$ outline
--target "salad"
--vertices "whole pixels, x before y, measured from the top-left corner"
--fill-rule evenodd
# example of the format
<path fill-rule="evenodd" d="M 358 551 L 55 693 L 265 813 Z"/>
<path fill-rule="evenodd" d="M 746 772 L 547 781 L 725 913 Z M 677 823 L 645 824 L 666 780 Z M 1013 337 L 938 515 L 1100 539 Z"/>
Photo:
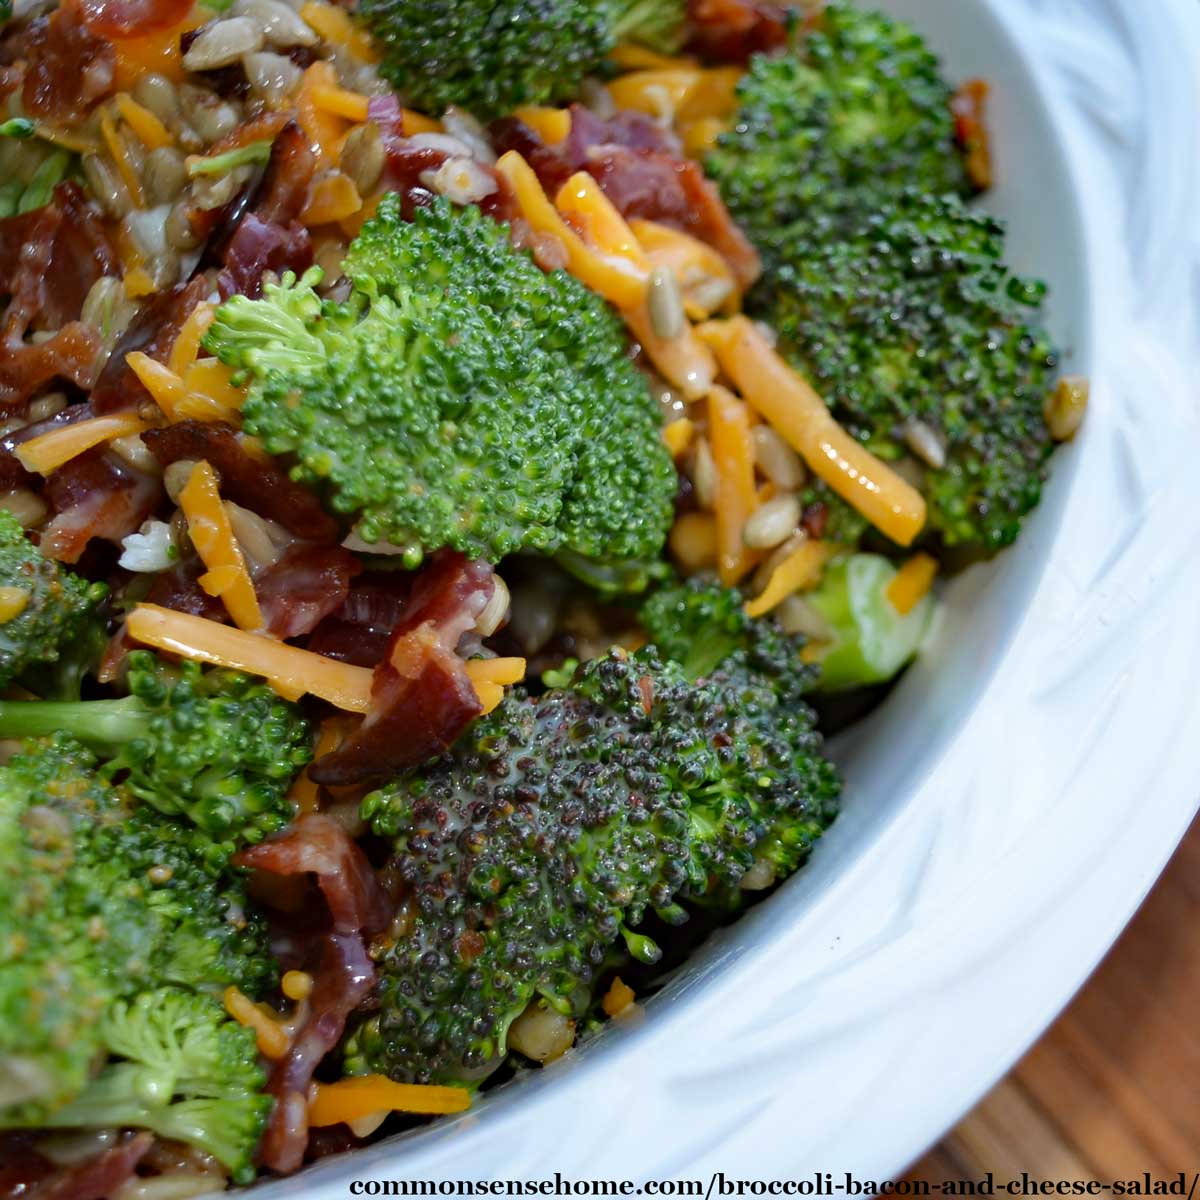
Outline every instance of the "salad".
<path fill-rule="evenodd" d="M 984 81 L 950 84 L 916 30 L 840 0 L 786 7 L 760 0 L 358 0 L 0 0 L 0 1119 L 0 1196 L 173 1200 L 221 1191 L 470 1106 L 478 1091 L 551 1061 L 630 1013 L 699 942 L 802 867 L 838 810 L 841 785 L 822 736 L 877 703 L 921 649 L 935 616 L 938 579 L 1011 545 L 1038 501 L 1054 444 L 1073 437 L 1087 408 L 1087 382 L 1065 376 L 1039 317 L 1045 287 L 1006 268 L 1003 226 L 971 204 L 993 181 Z"/>

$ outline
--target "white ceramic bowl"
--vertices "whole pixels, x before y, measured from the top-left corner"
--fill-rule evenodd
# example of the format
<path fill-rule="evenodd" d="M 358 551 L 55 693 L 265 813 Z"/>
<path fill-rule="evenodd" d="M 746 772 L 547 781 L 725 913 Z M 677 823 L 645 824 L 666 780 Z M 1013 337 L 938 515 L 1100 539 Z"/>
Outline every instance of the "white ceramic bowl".
<path fill-rule="evenodd" d="M 490 1094 L 468 1114 L 316 1166 L 299 1179 L 262 1186 L 258 1196 L 345 1197 L 352 1179 L 614 1179 L 805 1178 L 820 1169 L 891 1178 L 956 1120 L 1019 1056 L 1081 983 L 1133 912 L 1188 824 L 1200 792 L 1200 431 L 1195 379 L 1200 363 L 1200 226 L 1195 215 L 1200 185 L 1200 10 L 1192 0 L 878 0 L 929 35 L 953 78 L 987 77 L 1000 182 L 987 205 L 1010 222 L 1012 262 L 1052 283 L 1051 323 L 1072 368 L 1093 376 L 1093 405 L 1081 439 L 1058 455 L 1047 497 L 1016 549 L 955 581 L 935 644 L 881 711 L 834 747 L 849 780 L 844 813 L 806 870 L 708 947 L 632 1022 L 619 1022 L 589 1045 Z"/>

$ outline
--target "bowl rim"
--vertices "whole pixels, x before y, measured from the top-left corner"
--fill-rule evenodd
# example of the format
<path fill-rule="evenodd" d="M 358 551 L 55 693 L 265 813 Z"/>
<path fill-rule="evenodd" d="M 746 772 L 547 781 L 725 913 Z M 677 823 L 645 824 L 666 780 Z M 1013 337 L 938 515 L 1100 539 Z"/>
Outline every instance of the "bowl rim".
<path fill-rule="evenodd" d="M 1138 908 L 1196 812 L 1200 763 L 1199 625 L 1193 599 L 1200 589 L 1200 473 L 1187 468 L 1200 448 L 1200 414 L 1189 390 L 1188 369 L 1200 360 L 1196 270 L 1200 245 L 1184 203 L 1200 182 L 1200 166 L 1172 149 L 1195 144 L 1200 127 L 1200 12 L 1186 0 L 1090 0 L 1086 25 L 1074 0 L 975 0 L 1000 37 L 1013 47 L 1045 112 L 1079 209 L 1094 403 L 1081 443 L 1056 468 L 1041 579 L 948 751 L 846 871 L 799 876 L 774 921 L 759 910 L 717 939 L 675 994 L 550 1067 L 500 1088 L 468 1114 L 317 1164 L 300 1177 L 257 1185 L 254 1196 L 344 1197 L 353 1180 L 489 1178 L 706 1178 L 716 1169 L 756 1178 L 795 1178 L 826 1169 L 875 1180 L 894 1178 L 995 1083 L 1068 1002 Z M 1153 799 L 1151 819 L 1127 821 L 1129 794 Z M 1137 403 L 1148 382 L 1161 409 L 1152 428 Z M 787 966 L 755 978 L 767 955 Z M 1009 788 L 1012 813 L 995 802 Z"/>

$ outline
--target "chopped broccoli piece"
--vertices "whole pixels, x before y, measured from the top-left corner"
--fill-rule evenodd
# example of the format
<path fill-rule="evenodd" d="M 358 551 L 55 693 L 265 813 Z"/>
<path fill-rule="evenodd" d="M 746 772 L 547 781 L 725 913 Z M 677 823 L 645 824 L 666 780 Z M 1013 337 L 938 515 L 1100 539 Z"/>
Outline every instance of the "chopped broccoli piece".
<path fill-rule="evenodd" d="M 648 387 L 626 355 L 624 334 L 602 302 L 564 272 L 546 274 L 509 243 L 507 229 L 471 208 L 457 215 L 445 200 L 404 223 L 396 196 L 389 196 L 352 246 L 345 265 L 356 292 L 346 304 L 322 303 L 312 289 L 312 277 L 267 288 L 263 301 L 235 297 L 221 307 L 205 341 L 212 352 L 249 375 L 251 391 L 243 409 L 246 430 L 260 437 L 271 453 L 295 455 L 294 478 L 322 489 L 334 511 L 355 517 L 361 538 L 405 547 L 410 567 L 442 545 L 494 561 L 519 550 L 569 553 L 624 582 L 620 566 L 658 558 L 671 520 L 675 473 L 658 433 L 660 418 Z"/>
<path fill-rule="evenodd" d="M 817 26 L 782 56 L 756 55 L 738 89 L 740 108 L 731 129 L 722 135 L 706 163 L 736 218 L 755 236 L 803 216 L 811 208 L 825 209 L 847 201 L 866 209 L 872 192 L 917 187 L 928 192 L 970 194 L 964 163 L 956 148 L 951 89 L 940 76 L 938 62 L 921 37 L 907 25 L 877 13 L 838 3 L 826 7 Z"/>
<path fill-rule="evenodd" d="M 898 572 L 896 566 L 882 556 L 856 553 L 828 565 L 816 590 L 804 594 L 804 599 L 831 627 L 833 639 L 817 646 L 820 671 L 819 690 L 835 692 L 889 681 L 915 657 L 930 627 L 936 605 L 931 594 L 921 599 L 908 614 L 899 614 L 885 593 Z"/>
<path fill-rule="evenodd" d="M 262 922 L 248 912 L 243 881 L 211 865 L 188 830 L 141 807 L 124 790 L 107 785 L 97 773 L 95 756 L 71 739 L 61 736 L 30 745 L 0 770 L 0 1012 L 0 1127 L 33 1126 L 84 1088 L 103 1043 L 100 1024 L 113 1001 L 168 984 L 208 990 L 232 983 L 256 995 L 277 975 Z"/>
<path fill-rule="evenodd" d="M 484 119 L 504 115 L 521 105 L 551 102 L 574 97 L 584 76 L 596 69 L 618 40 L 637 41 L 669 54 L 677 50 L 682 40 L 685 11 L 683 0 L 508 0 L 419 3 L 409 0 L 363 0 L 358 11 L 382 51 L 381 72 L 408 100 L 422 110 L 437 114 L 452 104 L 468 108 Z"/>
<path fill-rule="evenodd" d="M 16 612 L 0 625 L 0 688 L 8 685 L 13 679 L 33 669 L 39 673 L 59 658 L 81 634 L 89 618 L 107 594 L 107 586 L 82 580 L 53 561 L 45 558 L 26 536 L 15 516 L 0 508 L 0 585 L 13 600 L 9 607 Z"/>
<path fill-rule="evenodd" d="M 244 675 L 187 661 L 173 666 L 149 651 L 136 651 L 127 656 L 126 681 L 130 694 L 122 699 L 78 701 L 0 701 L 0 737 L 16 738 L 66 733 L 97 751 L 105 760 L 100 772 L 103 779 L 120 782 L 129 793 L 167 816 L 184 816 L 212 840 L 211 853 L 226 858 L 239 844 L 257 841 L 287 824 L 293 813 L 286 794 L 295 775 L 311 758 L 310 726 L 297 707 L 279 698 L 269 686 Z"/>
<path fill-rule="evenodd" d="M 235 1183 L 251 1183 L 256 1173 L 253 1157 L 273 1102 L 262 1090 L 266 1076 L 259 1063 L 254 1032 L 227 1017 L 219 999 L 175 988 L 161 988 L 114 1002 L 96 1027 L 99 1040 L 110 1059 L 77 1097 L 46 1115 L 39 1127 L 60 1128 L 131 1126 L 150 1130 L 162 1137 L 186 1142 L 207 1152 L 231 1170 Z"/>
<path fill-rule="evenodd" d="M 945 462 L 924 472 L 930 523 L 948 545 L 971 544 L 993 552 L 1016 539 L 1024 516 L 1037 505 L 1052 443 L 1043 418 L 1043 403 L 1059 359 L 1037 320 L 1045 285 L 1010 274 L 1002 262 L 1003 228 L 993 218 L 972 212 L 951 195 L 939 199 L 908 192 L 855 219 L 807 219 L 773 232 L 768 239 L 773 267 L 754 299 L 754 311 L 772 321 L 785 353 L 823 395 L 838 420 L 882 458 L 899 458 L 916 421 L 944 447 Z"/>
<path fill-rule="evenodd" d="M 383 1071 L 394 1078 L 479 1081 L 505 1059 L 507 1027 L 537 997 L 566 1014 L 583 1015 L 598 974 L 620 941 L 643 962 L 658 956 L 653 942 L 635 929 L 649 910 L 675 925 L 688 918 L 684 904 L 736 908 L 749 870 L 768 880 L 795 871 L 836 812 L 839 784 L 833 768 L 819 755 L 821 741 L 797 685 L 808 673 L 741 649 L 703 682 L 692 684 L 676 664 L 663 664 L 649 647 L 632 657 L 616 650 L 585 665 L 568 687 L 532 699 L 517 695 L 475 725 L 446 756 L 366 797 L 362 811 L 376 834 L 394 840 L 393 867 L 410 886 L 414 904 L 412 924 L 381 955 L 380 1010 L 351 1033 L 345 1052 L 349 1072 Z"/>

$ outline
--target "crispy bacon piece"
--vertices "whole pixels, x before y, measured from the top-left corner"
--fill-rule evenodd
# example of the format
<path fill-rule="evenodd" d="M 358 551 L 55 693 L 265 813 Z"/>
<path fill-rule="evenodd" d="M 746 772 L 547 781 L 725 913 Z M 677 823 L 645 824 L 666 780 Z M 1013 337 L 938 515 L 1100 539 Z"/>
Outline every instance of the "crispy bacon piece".
<path fill-rule="evenodd" d="M 961 84 L 952 97 L 951 109 L 955 119 L 956 140 L 965 154 L 967 174 L 975 188 L 981 191 L 990 189 L 994 182 L 993 160 L 987 121 L 988 83 L 981 79 L 971 79 Z"/>
<path fill-rule="evenodd" d="M 57 1168 L 37 1151 L 36 1141 L 27 1133 L 6 1134 L 0 1139 L 0 1198 L 20 1198 L 24 1200 L 105 1200 L 134 1174 L 136 1168 L 153 1143 L 153 1136 L 147 1132 L 126 1134 L 119 1143 L 71 1167 Z"/>
<path fill-rule="evenodd" d="M 269 160 L 255 200 L 254 210 L 257 216 L 265 222 L 286 225 L 299 219 L 307 201 L 310 184 L 316 168 L 317 160 L 306 136 L 294 120 L 289 120 L 279 131 L 274 140 Z"/>
<path fill-rule="evenodd" d="M 27 115 L 59 125 L 78 124 L 96 103 L 113 93 L 115 54 L 112 44 L 87 27 L 79 0 L 66 0 L 54 12 L 37 18 L 27 26 L 23 48 L 26 61 L 22 98 Z"/>
<path fill-rule="evenodd" d="M 390 571 L 381 573 L 367 573 L 358 577 L 351 586 L 343 603 L 320 623 L 306 644 L 308 650 L 354 665 L 373 668 L 383 659 L 394 629 L 404 613 L 412 588 L 413 573 Z"/>
<path fill-rule="evenodd" d="M 348 785 L 411 766 L 445 750 L 481 711 L 480 701 L 455 649 L 462 635 L 471 629 L 493 593 L 494 577 L 491 566 L 479 561 L 470 561 L 460 554 L 441 550 L 415 581 L 403 615 L 394 629 L 385 656 L 375 668 L 371 708 L 358 728 L 339 747 L 310 766 L 309 778 L 326 785 Z"/>
<path fill-rule="evenodd" d="M 309 936 L 304 965 L 314 979 L 309 1018 L 297 1034 L 284 1057 L 275 1064 L 266 1089 L 278 1098 L 260 1149 L 260 1160 L 269 1168 L 284 1173 L 296 1170 L 302 1163 L 307 1140 L 307 1091 L 317 1066 L 341 1038 L 347 1018 L 369 995 L 377 978 L 365 947 L 366 938 L 383 930 L 390 919 L 390 906 L 364 854 L 339 824 L 328 816 L 313 813 L 300 817 L 282 836 L 242 850 L 234 859 L 238 865 L 286 877 L 313 874 L 329 911 L 329 929 L 320 926 Z"/>
<path fill-rule="evenodd" d="M 125 361 L 129 352 L 140 351 L 158 361 L 165 361 L 171 347 L 188 316 L 207 294 L 209 285 L 202 279 L 197 278 L 157 293 L 146 302 L 115 346 L 90 395 L 91 408 L 98 416 L 153 403 L 151 396 Z"/>
<path fill-rule="evenodd" d="M 223 497 L 278 523 L 297 537 L 324 542 L 332 541 L 338 535 L 338 524 L 322 508 L 314 494 L 288 477 L 274 461 L 264 461 L 253 457 L 246 451 L 233 427 L 225 423 L 185 420 L 160 429 L 149 430 L 142 434 L 143 441 L 163 467 L 180 460 L 207 460 L 219 474 Z"/>
<path fill-rule="evenodd" d="M 689 0 L 688 13 L 691 32 L 688 49 L 706 59 L 732 63 L 744 63 L 754 53 L 776 49 L 787 42 L 787 6 L 770 3 L 765 0 Z M 819 15 L 820 3 L 807 6 L 811 10 L 805 22 L 811 22 Z"/>
<path fill-rule="evenodd" d="M 41 534 L 40 549 L 46 557 L 69 563 L 77 562 L 89 541 L 96 538 L 115 543 L 136 530 L 156 508 L 161 495 L 161 481 L 136 470 L 112 454 L 99 447 L 69 461 L 48 477 L 44 494 L 56 514 Z"/>
<path fill-rule="evenodd" d="M 252 212 L 248 212 L 242 219 L 229 243 L 225 257 L 225 266 L 218 278 L 218 289 L 223 300 L 239 293 L 254 299 L 261 297 L 263 276 L 268 270 L 278 275 L 289 269 L 299 274 L 312 264 L 313 256 L 311 241 L 308 231 L 296 222 L 286 226 L 264 221 Z"/>
<path fill-rule="evenodd" d="M 81 0 L 83 21 L 91 32 L 103 38 L 129 37 L 168 28 L 181 22 L 192 8 L 192 0 Z"/>
<path fill-rule="evenodd" d="M 90 384 L 101 345 L 99 336 L 87 326 L 73 321 L 48 340 L 37 344 L 13 344 L 0 341 L 0 409 L 9 412 L 20 408 L 38 391 L 54 380 L 61 379 L 85 388 Z"/>
<path fill-rule="evenodd" d="M 310 634 L 321 621 L 342 606 L 350 592 L 350 580 L 362 570 L 359 561 L 348 551 L 334 543 L 319 544 L 298 542 L 287 549 L 278 561 L 255 576 L 254 585 L 268 631 L 283 640 Z"/>

